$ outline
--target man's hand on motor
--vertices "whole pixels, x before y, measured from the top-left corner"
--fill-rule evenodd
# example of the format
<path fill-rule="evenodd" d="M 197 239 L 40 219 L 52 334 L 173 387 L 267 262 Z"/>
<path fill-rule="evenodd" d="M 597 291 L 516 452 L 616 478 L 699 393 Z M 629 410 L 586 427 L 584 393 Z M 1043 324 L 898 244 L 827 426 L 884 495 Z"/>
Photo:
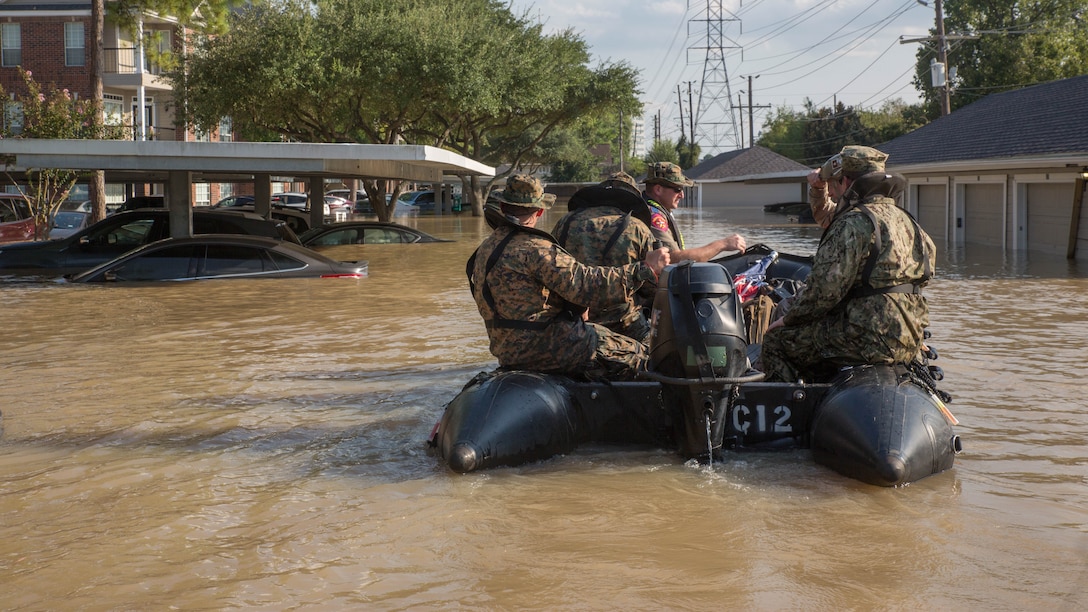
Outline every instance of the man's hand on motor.
<path fill-rule="evenodd" d="M 660 275 L 662 271 L 670 262 L 669 250 L 664 247 L 653 250 L 649 253 L 643 262 L 653 270 L 656 275 Z"/>

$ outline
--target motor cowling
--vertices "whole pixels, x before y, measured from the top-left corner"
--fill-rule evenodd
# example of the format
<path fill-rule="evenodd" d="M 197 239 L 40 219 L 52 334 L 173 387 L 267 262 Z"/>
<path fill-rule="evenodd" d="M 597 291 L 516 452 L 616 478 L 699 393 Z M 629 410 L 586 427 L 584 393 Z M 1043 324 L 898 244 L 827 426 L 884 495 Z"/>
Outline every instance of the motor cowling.
<path fill-rule="evenodd" d="M 719 264 L 686 261 L 679 264 L 667 266 L 662 273 L 653 305 L 650 368 L 668 376 L 686 378 L 738 377 L 748 369 L 745 325 L 739 298 L 735 294 L 729 273 Z"/>
<path fill-rule="evenodd" d="M 667 405 L 672 407 L 675 433 L 681 454 L 685 457 L 711 461 L 722 446 L 728 402 L 722 397 L 732 388 L 722 381 L 738 378 L 748 370 L 746 334 L 742 310 L 729 273 L 719 264 L 687 261 L 665 267 L 660 278 L 651 316 L 650 371 L 661 375 Z"/>

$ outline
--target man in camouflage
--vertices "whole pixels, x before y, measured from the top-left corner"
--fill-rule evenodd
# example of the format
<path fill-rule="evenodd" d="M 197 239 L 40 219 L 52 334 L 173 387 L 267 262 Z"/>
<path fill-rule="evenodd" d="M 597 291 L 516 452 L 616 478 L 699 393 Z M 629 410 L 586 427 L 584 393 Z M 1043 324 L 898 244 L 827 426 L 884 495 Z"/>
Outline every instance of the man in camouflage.
<path fill-rule="evenodd" d="M 654 238 L 649 228 L 649 211 L 635 180 L 624 172 L 617 172 L 601 183 L 578 190 L 567 203 L 569 212 L 556 223 L 552 233 L 560 244 L 581 263 L 593 266 L 609 266 L 618 267 L 644 260 L 653 249 Z M 602 310 L 590 310 L 588 320 L 642 342 L 647 342 L 651 330 L 643 310 L 652 300 L 657 283 L 647 282 L 637 293 L 629 295 L 625 303 L 612 306 Z"/>
<path fill-rule="evenodd" d="M 644 196 L 651 212 L 650 227 L 657 241 L 670 250 L 671 261 L 676 262 L 687 260 L 705 262 L 724 251 L 743 251 L 746 247 L 746 241 L 741 235 L 734 234 L 699 247 L 686 248 L 683 236 L 672 215 L 672 211 L 678 208 L 684 197 L 685 188 L 693 186 L 694 182 L 684 176 L 679 166 L 669 162 L 657 162 L 649 165 L 645 181 L 646 187 Z"/>
<path fill-rule="evenodd" d="M 648 282 L 653 282 L 668 263 L 668 254 L 663 248 L 649 252 L 644 260 L 617 268 L 584 266 L 562 248 L 550 234 L 535 227 L 544 212 L 544 192 L 538 180 L 525 174 L 509 177 L 505 190 L 496 196 L 501 208 L 487 207 L 484 214 L 494 230 L 480 245 L 468 263 L 469 284 L 490 338 L 490 349 L 502 368 L 573 374 L 593 379 L 630 379 L 647 365 L 646 345 L 583 319 L 584 310 L 601 311 L 627 302 L 628 297 Z"/>
<path fill-rule="evenodd" d="M 934 272 L 935 248 L 931 239 L 896 201 L 906 187 L 903 176 L 884 172 L 887 155 L 871 147 L 847 146 L 814 173 L 837 205 L 822 208 L 828 224 L 814 258 L 814 264 L 806 285 L 783 317 L 769 326 L 762 348 L 762 368 L 770 381 L 826 380 L 845 365 L 909 363 L 920 354 L 924 330 L 929 324 L 927 302 L 921 291 Z"/>

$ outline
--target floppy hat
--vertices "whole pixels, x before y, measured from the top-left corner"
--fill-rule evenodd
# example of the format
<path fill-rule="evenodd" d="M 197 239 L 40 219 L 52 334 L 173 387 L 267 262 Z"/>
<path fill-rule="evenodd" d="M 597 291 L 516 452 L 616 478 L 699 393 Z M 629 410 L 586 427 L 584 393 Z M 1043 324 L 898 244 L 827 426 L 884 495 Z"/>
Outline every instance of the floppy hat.
<path fill-rule="evenodd" d="M 654 184 L 662 184 L 678 188 L 691 187 L 695 183 L 683 175 L 682 170 L 679 166 L 670 162 L 657 162 L 648 166 L 647 175 L 644 181 L 647 185 Z"/>

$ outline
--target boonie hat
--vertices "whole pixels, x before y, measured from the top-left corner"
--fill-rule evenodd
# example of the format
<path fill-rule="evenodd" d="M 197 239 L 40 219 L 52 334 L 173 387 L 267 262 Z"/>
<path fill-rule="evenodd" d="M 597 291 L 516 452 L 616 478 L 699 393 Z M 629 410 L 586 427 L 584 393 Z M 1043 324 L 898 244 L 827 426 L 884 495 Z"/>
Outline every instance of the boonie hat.
<path fill-rule="evenodd" d="M 508 177 L 504 191 L 494 194 L 494 198 L 500 202 L 523 207 L 545 209 L 549 203 L 544 197 L 543 186 L 537 178 L 526 174 L 516 174 Z M 555 201 L 553 196 L 550 200 Z"/>
<path fill-rule="evenodd" d="M 611 188 L 617 188 L 626 189 L 640 196 L 641 196 L 641 191 L 638 187 L 637 183 L 634 178 L 625 172 L 621 171 L 609 174 L 609 177 L 600 183 L 600 187 Z"/>
<path fill-rule="evenodd" d="M 655 184 L 663 184 L 679 188 L 694 186 L 694 182 L 683 175 L 682 170 L 679 166 L 670 162 L 657 162 L 650 165 L 647 170 L 647 175 L 644 181 L 646 185 Z"/>
<path fill-rule="evenodd" d="M 881 172 L 885 170 L 885 165 L 888 155 L 876 149 L 864 146 L 848 145 L 843 148 L 840 153 L 833 156 L 822 165 L 819 172 L 819 179 L 825 181 L 836 179 L 844 175 L 849 178 L 854 179 L 862 175 L 872 172 Z"/>

